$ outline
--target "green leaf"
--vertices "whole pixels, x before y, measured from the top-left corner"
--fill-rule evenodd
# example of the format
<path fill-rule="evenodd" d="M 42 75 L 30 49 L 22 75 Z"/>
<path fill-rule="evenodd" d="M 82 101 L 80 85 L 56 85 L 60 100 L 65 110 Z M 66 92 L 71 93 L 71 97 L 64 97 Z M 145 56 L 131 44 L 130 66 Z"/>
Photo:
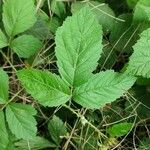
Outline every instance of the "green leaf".
<path fill-rule="evenodd" d="M 65 12 L 65 6 L 63 2 L 64 1 L 56 0 L 52 0 L 51 3 L 51 9 L 53 13 L 54 13 L 61 18 L 64 14 Z"/>
<path fill-rule="evenodd" d="M 21 140 L 15 143 L 15 145 L 17 149 L 18 150 L 29 150 L 29 148 L 32 150 L 40 150 L 45 148 L 56 147 L 56 145 L 55 145 L 47 140 L 48 139 L 45 139 L 41 137 L 35 137 L 29 140 Z"/>
<path fill-rule="evenodd" d="M 141 141 L 138 149 L 136 150 L 149 150 L 150 148 L 150 138 L 147 138 Z"/>
<path fill-rule="evenodd" d="M 134 75 L 146 77 L 144 78 L 150 78 L 150 50 L 149 46 L 150 48 L 150 28 L 146 30 L 140 35 L 140 38 L 134 46 L 133 45 L 134 52 L 131 56 L 130 59 L 129 64 L 127 68 L 127 72 Z"/>
<path fill-rule="evenodd" d="M 69 85 L 74 86 L 78 86 L 84 83 L 88 80 L 91 75 L 92 72 L 96 69 L 97 63 L 98 60 L 102 51 L 102 31 L 101 27 L 96 20 L 94 16 L 90 10 L 89 7 L 85 7 L 82 9 L 77 13 L 75 13 L 72 17 L 68 17 L 61 27 L 57 29 L 56 36 L 56 48 L 55 48 L 57 60 L 57 64 L 59 68 L 59 71 L 62 77 Z M 83 77 L 84 74 L 84 79 Z"/>
<path fill-rule="evenodd" d="M 3 71 L 0 67 L 0 104 L 5 104 L 8 99 L 8 95 L 9 85 L 9 80 L 8 76 L 5 71 Z"/>
<path fill-rule="evenodd" d="M 95 1 L 89 1 L 81 2 L 83 1 L 79 1 L 72 3 L 71 8 L 72 13 L 75 13 L 76 12 L 88 4 L 91 9 L 93 13 L 97 19 L 100 25 L 101 24 L 103 27 L 103 29 L 105 33 L 109 33 L 108 32 L 113 30 L 113 27 L 116 20 L 115 19 L 115 15 L 113 11 L 109 6 L 110 5 L 101 2 Z"/>
<path fill-rule="evenodd" d="M 129 123 L 126 122 L 122 123 L 116 124 L 111 127 L 107 129 L 107 133 L 112 137 L 120 137 L 126 135 L 131 129 L 133 125 L 133 123 Z"/>
<path fill-rule="evenodd" d="M 138 77 L 136 83 L 138 85 L 140 85 L 143 86 L 141 85 L 145 86 L 143 85 L 148 86 L 150 85 L 150 79 L 141 77 Z"/>
<path fill-rule="evenodd" d="M 4 33 L 3 33 L 1 29 L 0 30 L 0 48 L 6 47 L 8 44 L 7 38 Z"/>
<path fill-rule="evenodd" d="M 32 56 L 42 47 L 42 43 L 36 38 L 30 35 L 23 35 L 13 40 L 10 46 L 13 50 L 16 54 L 17 53 L 18 56 L 24 58 L 28 58 Z"/>
<path fill-rule="evenodd" d="M 148 0 L 139 0 L 135 7 L 134 16 L 133 18 L 134 22 L 140 22 L 138 23 L 145 21 L 150 21 L 150 1 Z"/>
<path fill-rule="evenodd" d="M 36 123 L 37 125 L 35 118 L 32 116 L 36 115 L 36 111 L 31 105 L 27 105 L 18 103 L 12 103 L 8 105 L 6 109 L 6 117 L 9 127 L 11 131 L 17 138 L 22 139 L 20 138 L 28 140 L 31 139 L 36 136 L 37 129 L 36 127 Z"/>
<path fill-rule="evenodd" d="M 132 46 L 134 45 L 138 38 L 138 33 L 139 35 L 137 28 L 138 30 L 137 26 L 133 25 L 130 24 L 132 24 L 132 20 L 133 16 L 131 13 L 127 13 L 125 14 L 121 14 L 118 18 L 123 20 L 126 22 L 116 21 L 114 24 L 113 30 L 112 31 L 110 35 L 110 41 L 112 45 L 115 45 L 115 49 L 120 52 L 122 53 L 127 52 L 128 52 L 128 53 L 132 51 Z"/>
<path fill-rule="evenodd" d="M 52 138 L 55 143 L 59 146 L 60 143 L 62 139 L 61 140 L 60 136 L 65 136 L 67 134 L 67 130 L 65 125 L 62 121 L 61 119 L 60 119 L 56 116 L 55 115 L 52 119 L 52 120 L 49 121 L 48 126 L 49 131 Z"/>
<path fill-rule="evenodd" d="M 0 111 L 0 147 L 2 150 L 6 150 L 7 147 L 9 143 L 9 139 L 7 131 L 5 124 L 5 120 L 3 111 Z"/>
<path fill-rule="evenodd" d="M 4 26 L 6 31 L 9 36 L 14 36 L 25 31 L 31 27 L 33 26 L 36 21 L 36 15 L 35 8 L 33 0 L 5 0 L 4 4 L 3 5 L 3 20 Z"/>
<path fill-rule="evenodd" d="M 118 17 L 119 18 L 125 20 L 125 22 L 115 22 L 113 30 L 110 35 L 110 39 L 111 45 L 115 46 L 114 48 L 118 51 L 122 53 L 131 53 L 133 51 L 132 46 L 136 43 L 139 38 L 139 34 L 145 30 L 145 29 L 149 28 L 149 23 L 146 23 L 142 22 L 139 24 L 133 24 L 132 21 L 132 14 L 130 13 L 126 13 L 128 14 L 123 14 Z"/>
<path fill-rule="evenodd" d="M 145 85 L 137 85 L 137 83 L 135 87 L 134 87 L 129 91 L 136 100 L 136 102 L 131 99 L 133 98 L 130 98 L 128 103 L 127 101 L 126 103 L 126 110 L 128 113 L 129 115 L 135 106 L 136 108 L 136 104 L 137 106 L 139 102 L 140 103 L 143 105 L 139 105 L 141 106 L 137 108 L 136 111 L 138 115 L 141 118 L 139 119 L 144 119 L 148 118 L 150 113 L 150 108 L 149 110 L 150 106 L 149 100 L 150 98 L 150 81 L 148 85 L 148 80 L 147 82 L 147 86 Z M 131 102 L 132 101 L 132 104 Z"/>
<path fill-rule="evenodd" d="M 2 18 L 2 2 L 3 4 L 2 0 L 0 0 L 0 21 Z"/>
<path fill-rule="evenodd" d="M 19 79 L 29 94 L 30 94 L 41 104 L 45 106 L 53 107 L 54 106 L 58 106 L 67 102 L 70 98 L 70 91 L 66 84 L 64 82 L 60 77 L 47 71 L 43 71 L 32 69 L 28 69 L 26 70 L 22 70 L 17 73 L 19 78 Z"/>
<path fill-rule="evenodd" d="M 100 70 L 103 69 L 111 69 L 115 63 L 117 59 L 117 55 L 116 55 L 115 51 L 112 51 L 113 47 L 109 44 L 108 43 L 107 41 L 106 46 L 103 47 L 103 52 L 100 59 L 99 60 L 98 68 L 100 68 Z"/>
<path fill-rule="evenodd" d="M 103 107 L 106 105 L 104 104 L 110 103 L 114 101 L 121 96 L 134 84 L 135 80 L 135 78 L 131 76 L 124 74 L 118 74 L 111 70 L 103 72 L 93 75 L 92 79 L 91 77 L 88 82 L 75 89 L 73 97 L 75 101 L 84 107 L 89 108 L 98 108 Z"/>
<path fill-rule="evenodd" d="M 52 33 L 55 33 L 59 26 L 60 27 L 61 26 L 61 22 L 59 18 L 55 17 L 52 17 L 50 21 L 49 22 L 49 28 Z"/>
<path fill-rule="evenodd" d="M 49 39 L 53 36 L 52 35 L 50 32 L 48 23 L 44 20 L 42 20 L 44 19 L 39 17 L 37 21 L 33 27 L 29 29 L 26 33 L 30 35 L 32 35 L 37 38 L 41 40 Z"/>
<path fill-rule="evenodd" d="M 110 40 L 113 41 L 117 41 L 127 29 L 131 26 L 132 20 L 132 14 L 130 13 L 125 13 L 127 14 L 122 14 L 119 16 L 117 17 L 120 19 L 124 20 L 125 22 L 116 21 L 114 24 L 114 26 L 113 30 L 110 35 Z M 132 32 L 131 34 L 133 34 Z"/>
<path fill-rule="evenodd" d="M 126 0 L 128 5 L 130 8 L 134 8 L 138 1 L 139 0 Z"/>

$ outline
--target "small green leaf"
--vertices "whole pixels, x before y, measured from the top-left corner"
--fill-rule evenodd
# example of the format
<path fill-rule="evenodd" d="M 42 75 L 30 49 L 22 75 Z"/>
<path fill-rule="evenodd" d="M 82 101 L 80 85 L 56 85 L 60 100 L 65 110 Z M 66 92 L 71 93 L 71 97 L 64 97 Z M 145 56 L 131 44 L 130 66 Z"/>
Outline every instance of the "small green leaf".
<path fill-rule="evenodd" d="M 18 56 L 24 58 L 28 58 L 32 56 L 42 47 L 42 43 L 36 38 L 30 35 L 23 35 L 13 40 L 10 46 L 13 50 L 16 54 L 17 53 Z"/>
<path fill-rule="evenodd" d="M 4 33 L 3 33 L 1 29 L 0 30 L 0 48 L 6 47 L 8 44 L 7 38 Z"/>
<path fill-rule="evenodd" d="M 6 71 L 5 73 L 0 67 L 0 104 L 5 104 L 8 99 L 8 95 L 9 85 L 9 79 L 7 73 L 6 75 Z"/>
<path fill-rule="evenodd" d="M 63 123 L 61 119 L 60 119 L 56 116 L 55 115 L 52 119 L 52 120 L 49 121 L 48 126 L 49 131 L 52 138 L 55 143 L 59 146 L 60 142 L 61 142 L 61 140 L 60 136 L 65 136 L 67 134 L 67 130 L 65 124 Z"/>
<path fill-rule="evenodd" d="M 139 0 L 136 5 L 135 7 L 134 16 L 133 18 L 134 22 L 139 22 L 140 23 L 146 21 L 150 21 L 150 1 L 148 0 Z"/>
<path fill-rule="evenodd" d="M 84 107 L 93 109 L 94 108 L 98 108 L 103 107 L 108 103 L 110 103 L 114 101 L 118 98 L 122 96 L 134 83 L 135 82 L 135 78 L 131 76 L 124 74 L 118 74 L 111 70 L 108 71 L 102 72 L 101 72 L 97 74 L 93 75 L 93 77 L 89 79 L 90 80 L 86 83 L 78 87 L 74 90 L 73 97 L 75 101 Z"/>
<path fill-rule="evenodd" d="M 68 17 L 61 27 L 57 29 L 56 36 L 56 46 L 55 50 L 57 59 L 57 64 L 59 68 L 59 71 L 63 79 L 71 86 L 78 86 L 84 83 L 88 80 L 92 73 L 96 68 L 98 60 L 102 51 L 102 29 L 101 27 L 90 10 L 88 6 L 83 8 L 79 12 L 74 14 L 72 17 Z M 83 77 L 84 74 L 84 79 Z"/>
<path fill-rule="evenodd" d="M 133 45 L 134 52 L 131 56 L 130 59 L 129 64 L 127 68 L 127 72 L 134 75 L 139 76 L 145 77 L 146 78 L 150 78 L 150 50 L 149 46 L 150 48 L 150 28 L 146 30 L 140 35 L 140 38 L 134 46 Z"/>
<path fill-rule="evenodd" d="M 60 77 L 47 71 L 43 71 L 32 69 L 28 69 L 26 70 L 22 70 L 17 73 L 19 79 L 29 94 L 30 94 L 41 104 L 45 106 L 53 107 L 54 106 L 58 106 L 67 102 L 70 98 L 70 91 L 68 87 Z"/>
<path fill-rule="evenodd" d="M 61 18 L 64 14 L 65 12 L 65 6 L 63 2 L 64 1 L 56 0 L 52 0 L 51 3 L 51 9 L 53 13 L 54 13 Z"/>
<path fill-rule="evenodd" d="M 9 143 L 9 138 L 6 127 L 5 122 L 4 114 L 3 111 L 0 111 L 0 149 L 3 150 L 7 150 L 7 147 Z"/>
<path fill-rule="evenodd" d="M 33 26 L 36 21 L 36 15 L 35 8 L 33 0 L 5 0 L 3 6 L 3 23 L 6 31 L 9 36 L 14 36 L 25 31 L 31 27 Z"/>
<path fill-rule="evenodd" d="M 41 137 L 33 137 L 32 139 L 28 140 L 21 140 L 15 143 L 15 148 L 16 146 L 17 150 L 29 150 L 29 146 L 31 150 L 39 150 L 52 147 L 56 147 L 56 145 L 55 145 L 47 140 L 48 139 L 45 139 Z"/>
<path fill-rule="evenodd" d="M 125 135 L 132 129 L 133 123 L 125 123 L 127 122 L 123 123 L 116 124 L 111 127 L 107 129 L 107 133 L 112 137 L 120 137 Z"/>
<path fill-rule="evenodd" d="M 24 139 L 28 140 L 34 138 L 36 135 L 37 130 L 36 125 L 37 124 L 35 118 L 32 116 L 36 115 L 36 111 L 31 105 L 27 105 L 18 103 L 12 103 L 8 105 L 6 109 L 6 118 L 10 129 L 15 136 L 20 139 Z"/>

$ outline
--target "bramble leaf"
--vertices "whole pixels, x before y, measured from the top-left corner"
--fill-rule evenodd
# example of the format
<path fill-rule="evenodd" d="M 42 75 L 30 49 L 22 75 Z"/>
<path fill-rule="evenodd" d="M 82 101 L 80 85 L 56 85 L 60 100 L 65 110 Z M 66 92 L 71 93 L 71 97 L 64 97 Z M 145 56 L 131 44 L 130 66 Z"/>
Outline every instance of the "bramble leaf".
<path fill-rule="evenodd" d="M 34 26 L 29 29 L 26 33 L 30 35 L 32 35 L 37 38 L 41 40 L 43 40 L 50 39 L 52 35 L 50 32 L 49 27 L 47 24 L 48 24 L 46 19 L 46 21 L 45 22 L 44 18 L 40 17 L 36 20 L 38 21 L 34 24 Z"/>
<path fill-rule="evenodd" d="M 19 79 L 29 94 L 30 94 L 41 104 L 45 106 L 53 107 L 54 106 L 58 106 L 67 102 L 70 98 L 71 97 L 70 94 L 71 93 L 69 89 L 62 79 L 58 76 L 47 71 L 43 71 L 32 69 L 25 69 L 27 70 L 22 70 L 17 73 Z"/>
<path fill-rule="evenodd" d="M 9 36 L 14 36 L 25 31 L 31 27 L 33 26 L 36 21 L 36 17 L 35 8 L 33 0 L 5 0 L 3 6 L 3 22 L 6 32 Z"/>
<path fill-rule="evenodd" d="M 19 57 L 26 58 L 28 58 L 32 56 L 42 47 L 42 43 L 36 38 L 30 35 L 23 35 L 13 40 L 10 46 L 13 50 L 13 51 L 17 53 Z"/>
<path fill-rule="evenodd" d="M 35 118 L 32 116 L 36 115 L 36 111 L 31 105 L 27 105 L 18 103 L 12 103 L 8 105 L 6 109 L 6 118 L 10 129 L 15 136 L 20 139 L 24 139 L 28 140 L 31 139 L 36 136 L 37 129 L 36 127 L 36 123 L 37 125 Z"/>
<path fill-rule="evenodd" d="M 91 10 L 95 16 L 99 23 L 100 24 L 102 25 L 104 33 L 106 33 L 106 34 L 111 31 L 113 31 L 115 21 L 118 22 L 114 19 L 116 18 L 115 15 L 114 11 L 110 8 L 108 4 L 103 3 L 105 2 L 98 1 L 94 1 L 95 0 L 91 1 L 76 1 L 72 3 L 71 8 L 71 12 L 74 13 L 81 9 L 87 5 L 89 5 L 89 6 Z"/>
<path fill-rule="evenodd" d="M 146 21 L 150 21 L 150 1 L 148 0 L 139 0 L 136 5 L 135 8 L 133 20 L 136 22 L 140 22 L 139 23 Z"/>
<path fill-rule="evenodd" d="M 49 121 L 48 126 L 49 131 L 52 138 L 55 143 L 59 146 L 60 142 L 61 142 L 61 140 L 60 136 L 63 136 L 67 134 L 67 130 L 65 124 L 63 123 L 61 119 L 56 116 L 55 115 L 52 119 L 52 120 Z"/>
<path fill-rule="evenodd" d="M 126 122 L 122 123 L 116 124 L 111 127 L 110 126 L 107 130 L 107 133 L 112 137 L 120 137 L 125 135 L 132 129 L 133 123 L 129 123 Z"/>
<path fill-rule="evenodd" d="M 74 101 L 86 108 L 98 108 L 103 107 L 108 103 L 110 103 L 114 101 L 121 96 L 134 84 L 135 80 L 135 78 L 131 76 L 124 74 L 120 74 L 116 73 L 111 70 L 109 70 L 107 71 L 98 73 L 98 74 L 93 75 L 92 79 L 91 77 L 88 82 L 76 88 L 73 95 Z"/>
<path fill-rule="evenodd" d="M 64 1 L 56 0 L 52 0 L 51 3 L 51 9 L 53 13 L 54 13 L 61 18 L 62 16 L 63 15 L 64 15 L 65 10 L 65 6 L 63 2 Z"/>
<path fill-rule="evenodd" d="M 56 36 L 56 46 L 55 50 L 57 59 L 57 64 L 59 68 L 59 71 L 62 77 L 69 85 L 74 86 L 78 86 L 84 83 L 88 80 L 91 75 L 92 72 L 96 69 L 97 63 L 98 60 L 102 51 L 102 28 L 98 23 L 94 16 L 90 10 L 89 7 L 85 7 L 71 17 L 68 17 L 61 27 L 57 29 Z"/>
<path fill-rule="evenodd" d="M 134 52 L 131 56 L 130 59 L 129 64 L 127 68 L 127 72 L 134 75 L 138 76 L 142 76 L 146 78 L 150 78 L 150 66 L 149 68 L 150 64 L 150 28 L 146 30 L 141 33 L 140 38 L 134 46 L 133 45 Z"/>
<path fill-rule="evenodd" d="M 3 71 L 0 67 L 0 104 L 5 104 L 8 99 L 8 95 L 9 85 L 9 80 L 8 76 L 5 71 Z"/>
<path fill-rule="evenodd" d="M 59 26 L 60 28 L 61 24 L 61 20 L 57 17 L 53 16 L 49 22 L 49 28 L 52 33 L 56 33 L 56 32 Z"/>

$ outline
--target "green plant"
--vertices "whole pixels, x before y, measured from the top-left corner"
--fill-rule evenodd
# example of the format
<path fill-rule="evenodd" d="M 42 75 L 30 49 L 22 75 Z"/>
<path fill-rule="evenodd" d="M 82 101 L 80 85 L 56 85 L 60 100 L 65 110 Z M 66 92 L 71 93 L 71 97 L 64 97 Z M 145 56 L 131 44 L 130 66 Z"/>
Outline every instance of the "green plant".
<path fill-rule="evenodd" d="M 147 149 L 149 145 L 149 140 L 147 134 L 149 131 L 149 121 L 148 114 L 150 109 L 149 106 L 150 61 L 150 21 L 150 3 L 146 0 L 125 0 L 119 1 L 117 5 L 115 0 L 110 1 L 106 0 L 68 2 L 53 0 L 5 0 L 0 3 L 0 18 L 2 22 L 0 26 L 0 96 L 0 149 L 5 150 L 26 150 L 69 149 L 94 150 L 125 149 L 132 144 L 128 142 L 134 136 L 132 148 Z M 139 137 L 147 140 L 139 141 Z M 121 9 L 117 8 L 122 5 Z"/>
<path fill-rule="evenodd" d="M 17 53 L 19 57 L 28 58 L 34 55 L 42 46 L 42 44 L 38 39 L 31 35 L 25 35 L 27 34 L 21 35 L 14 39 L 15 36 L 25 31 L 34 25 L 36 21 L 36 13 L 33 1 L 31 0 L 27 1 L 25 0 L 19 1 L 21 0 L 14 0 L 10 1 L 6 1 L 3 6 L 3 22 L 5 30 L 6 34 L 7 32 L 8 39 L 5 34 L 0 30 L 0 34 L 1 38 L 0 43 L 0 48 L 2 48 L 8 46 L 16 53 Z"/>
<path fill-rule="evenodd" d="M 54 74 L 49 73 L 46 71 L 42 71 L 31 69 L 22 70 L 17 73 L 20 80 L 25 88 L 35 99 L 39 101 L 42 105 L 51 107 L 56 106 L 63 104 L 72 99 L 84 107 L 89 108 L 99 108 L 105 106 L 106 103 L 110 103 L 118 98 L 127 90 L 133 85 L 135 81 L 134 77 L 129 75 L 116 73 L 111 70 L 104 72 L 98 73 L 94 75 L 92 73 L 96 68 L 97 62 L 102 51 L 102 43 L 101 45 L 102 34 L 101 27 L 95 19 L 87 6 L 80 11 L 71 17 L 64 22 L 63 26 L 58 29 L 56 35 L 56 46 L 55 53 L 56 51 L 57 62 L 62 79 L 58 76 Z M 80 24 L 78 23 L 80 19 Z"/>

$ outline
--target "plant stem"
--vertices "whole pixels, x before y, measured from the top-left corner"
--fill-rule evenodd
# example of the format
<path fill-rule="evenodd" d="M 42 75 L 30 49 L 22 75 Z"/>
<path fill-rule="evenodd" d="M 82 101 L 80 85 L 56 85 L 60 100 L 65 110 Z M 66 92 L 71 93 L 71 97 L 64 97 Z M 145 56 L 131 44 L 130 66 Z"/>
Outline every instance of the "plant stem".
<path fill-rule="evenodd" d="M 5 103 L 5 104 L 0 110 L 2 110 L 10 103 L 15 99 L 13 98 L 16 98 L 20 92 L 22 92 L 23 89 L 22 89 L 18 91 L 10 100 Z"/>
<path fill-rule="evenodd" d="M 104 138 L 109 138 L 107 136 L 103 134 L 100 130 L 87 120 L 86 119 L 85 117 L 77 113 L 71 108 L 65 104 L 63 106 L 69 110 L 82 120 L 84 119 L 86 123 L 87 124 L 97 132 L 100 136 Z"/>
<path fill-rule="evenodd" d="M 2 55 L 7 61 L 15 72 L 17 72 L 17 71 L 13 65 L 5 54 L 1 51 L 0 51 Z"/>

